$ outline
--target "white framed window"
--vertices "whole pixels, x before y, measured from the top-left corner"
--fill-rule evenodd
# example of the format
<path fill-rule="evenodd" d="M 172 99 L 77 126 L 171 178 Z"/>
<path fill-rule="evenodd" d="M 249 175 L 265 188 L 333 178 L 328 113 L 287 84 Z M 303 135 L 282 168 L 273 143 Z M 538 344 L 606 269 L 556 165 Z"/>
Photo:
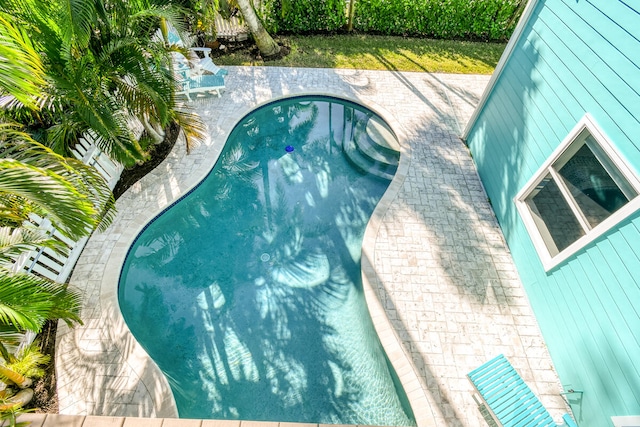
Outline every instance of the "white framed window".
<path fill-rule="evenodd" d="M 640 207 L 640 180 L 618 153 L 590 115 L 586 114 L 515 198 L 516 206 L 546 271 L 550 270 L 588 244 L 635 211 Z"/>

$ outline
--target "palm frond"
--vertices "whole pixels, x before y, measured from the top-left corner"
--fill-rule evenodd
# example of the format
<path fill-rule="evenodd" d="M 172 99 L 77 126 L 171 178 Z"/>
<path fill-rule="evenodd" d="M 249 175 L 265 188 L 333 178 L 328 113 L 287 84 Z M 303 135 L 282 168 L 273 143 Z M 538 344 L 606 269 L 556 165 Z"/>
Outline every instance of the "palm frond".
<path fill-rule="evenodd" d="M 41 92 L 46 83 L 44 76 L 44 70 L 40 55 L 34 47 L 25 30 L 21 28 L 6 14 L 0 12 L 0 55 L 3 59 L 0 69 L 0 87 L 1 91 L 9 94 L 21 103 L 31 108 L 37 108 L 34 100 Z"/>
<path fill-rule="evenodd" d="M 67 246 L 59 240 L 52 238 L 42 230 L 34 227 L 27 227 L 14 229 L 9 227 L 0 227 L 0 265 L 10 266 L 22 253 L 44 247 L 48 247 L 61 254 L 66 254 L 68 250 Z"/>
<path fill-rule="evenodd" d="M 72 82 L 73 89 L 67 93 L 70 102 L 74 102 L 74 112 L 78 117 L 82 121 L 98 135 L 100 136 L 99 145 L 102 150 L 106 152 L 115 160 L 125 165 L 130 165 L 145 158 L 144 153 L 128 127 L 125 119 L 126 115 L 114 97 L 108 93 L 100 92 L 94 93 L 90 96 L 85 92 L 85 88 L 82 83 L 82 78 L 78 78 Z M 78 74 L 83 72 L 79 70 L 74 71 Z M 77 76 L 69 76 L 73 78 Z"/>
<path fill-rule="evenodd" d="M 16 328 L 10 325 L 0 325 L 0 357 L 6 361 L 10 361 L 13 359 L 13 355 L 17 352 L 20 345 L 25 340 L 25 333 L 16 329 Z"/>
<path fill-rule="evenodd" d="M 87 234 L 93 224 L 92 218 L 98 216 L 91 201 L 69 182 L 52 172 L 10 159 L 0 159 L 0 194 L 9 194 L 17 196 L 31 202 L 44 211 L 48 217 L 52 220 L 61 231 L 73 238 L 79 238 Z"/>
<path fill-rule="evenodd" d="M 189 152 L 207 139 L 207 129 L 205 125 L 196 114 L 188 111 L 175 109 L 173 117 L 184 133 L 187 146 L 187 152 Z"/>
<path fill-rule="evenodd" d="M 61 22 L 65 22 L 69 25 L 64 25 L 62 34 L 64 42 L 69 46 L 73 46 L 81 53 L 87 46 L 92 33 L 92 25 L 94 24 L 96 16 L 96 11 L 94 2 L 85 0 L 59 0 L 61 14 L 60 15 Z"/>
<path fill-rule="evenodd" d="M 153 66 L 151 62 L 136 40 L 131 38 L 114 41 L 105 46 L 99 58 L 101 63 L 117 63 L 118 66 L 109 80 L 114 84 L 115 89 L 113 93 L 122 107 L 137 117 L 151 116 L 163 126 L 167 126 L 170 116 L 170 105 L 173 88 L 171 80 L 163 73 Z"/>
<path fill-rule="evenodd" d="M 23 348 L 16 354 L 14 360 L 5 364 L 7 368 L 24 376 L 30 378 L 39 378 L 43 376 L 45 372 L 42 366 L 48 364 L 50 361 L 50 356 L 43 354 L 40 350 L 38 341 L 35 341 L 29 345 Z"/>
<path fill-rule="evenodd" d="M 85 193 L 93 203 L 97 213 L 94 217 L 95 223 L 94 228 L 98 230 L 103 231 L 111 224 L 116 214 L 116 203 L 113 194 L 104 179 L 95 168 L 87 165 L 79 160 L 73 159 L 67 159 L 67 163 L 71 166 L 76 173 L 72 180 L 78 186 L 84 183 Z"/>
<path fill-rule="evenodd" d="M 158 20 L 165 20 L 172 23 L 176 23 L 180 21 L 180 17 L 192 12 L 187 9 L 174 4 L 171 5 L 165 4 L 160 5 L 146 5 L 146 7 L 141 7 L 136 11 L 129 15 L 131 22 L 131 24 L 136 25 L 141 22 L 146 23 L 151 23 L 155 24 Z"/>
<path fill-rule="evenodd" d="M 46 130 L 46 139 L 47 143 L 54 152 L 67 157 L 73 155 L 72 149 L 78 141 L 84 130 L 81 124 L 76 121 L 70 120 L 66 117 L 56 123 Z"/>
<path fill-rule="evenodd" d="M 32 140 L 13 125 L 0 124 L 0 137 L 5 136 L 4 140 L 0 140 L 0 158 L 11 159 L 35 168 L 51 180 L 67 184 L 63 188 L 71 200 L 65 205 L 73 209 L 68 213 L 51 212 L 51 208 L 41 205 L 38 200 L 34 199 L 23 193 L 4 191 L 0 184 L 0 206 L 6 206 L 7 196 L 16 197 L 38 204 L 41 208 L 41 216 L 48 216 L 61 231 L 70 230 L 76 230 L 66 234 L 76 237 L 87 235 L 97 224 L 103 230 L 111 221 L 115 213 L 115 202 L 112 194 L 104 179 L 95 169 L 74 158 L 66 158 L 55 153 L 50 149 Z M 40 194 L 37 188 L 31 188 L 37 195 L 51 199 L 45 194 Z M 61 200 L 54 200 L 56 208 Z M 15 210 L 9 210 L 8 214 L 15 214 Z M 92 205 L 92 209 L 87 209 L 87 203 Z M 86 213 L 86 218 L 80 218 L 82 213 Z M 22 215 L 29 215 L 27 209 Z M 4 214 L 0 208 L 0 218 Z M 63 219 L 62 224 L 57 221 Z M 67 191 L 71 188 L 75 191 Z M 87 224 L 91 224 L 87 229 Z"/>
<path fill-rule="evenodd" d="M 80 308 L 80 295 L 69 290 L 63 285 L 29 274 L 11 273 L 3 269 L 0 272 L 0 323 L 13 326 L 17 328 L 39 332 L 46 320 L 59 318 L 70 324 L 81 323 L 79 316 Z"/>

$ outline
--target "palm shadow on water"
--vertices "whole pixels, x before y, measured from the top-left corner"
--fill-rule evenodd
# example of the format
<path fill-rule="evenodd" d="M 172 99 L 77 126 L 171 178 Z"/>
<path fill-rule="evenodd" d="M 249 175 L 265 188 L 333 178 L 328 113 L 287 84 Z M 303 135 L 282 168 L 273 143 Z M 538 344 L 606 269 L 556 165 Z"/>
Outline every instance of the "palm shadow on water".
<path fill-rule="evenodd" d="M 406 400 L 398 396 L 384 353 L 377 339 L 363 299 L 360 272 L 360 249 L 366 223 L 389 182 L 351 171 L 340 146 L 346 129 L 369 116 L 349 103 L 315 102 L 301 99 L 267 105 L 241 121 L 232 134 L 211 175 L 186 199 L 173 206 L 171 215 L 162 214 L 139 237 L 127 258 L 120 284 L 120 305 L 131 330 L 170 380 L 181 416 L 192 418 L 215 418 L 353 424 L 414 425 Z"/>

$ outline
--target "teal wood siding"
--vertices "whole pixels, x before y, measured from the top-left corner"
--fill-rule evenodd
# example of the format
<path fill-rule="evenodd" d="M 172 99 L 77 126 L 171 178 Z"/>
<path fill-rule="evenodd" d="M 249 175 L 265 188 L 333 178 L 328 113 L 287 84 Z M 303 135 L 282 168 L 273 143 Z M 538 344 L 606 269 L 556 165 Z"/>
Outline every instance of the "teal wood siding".
<path fill-rule="evenodd" d="M 577 394 L 568 396 L 581 427 L 603 427 L 612 425 L 610 417 L 614 415 L 640 415 L 640 213 L 635 213 L 591 244 L 549 272 L 545 272 L 517 211 L 513 199 L 584 115 L 589 112 L 636 174 L 640 173 L 640 0 L 542 0 L 537 3 L 513 50 L 467 135 L 467 141 L 537 317 L 564 388 L 584 391 L 581 403 Z"/>

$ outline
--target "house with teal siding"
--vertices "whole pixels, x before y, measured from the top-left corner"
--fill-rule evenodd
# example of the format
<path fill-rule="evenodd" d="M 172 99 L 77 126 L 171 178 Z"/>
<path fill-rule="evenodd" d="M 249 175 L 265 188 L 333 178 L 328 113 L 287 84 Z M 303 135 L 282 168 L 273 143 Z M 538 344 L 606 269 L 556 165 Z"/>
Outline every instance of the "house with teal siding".
<path fill-rule="evenodd" d="M 477 109 L 463 135 L 473 157 L 491 203 L 503 231 L 579 427 L 640 426 L 640 0 L 530 0 Z"/>

